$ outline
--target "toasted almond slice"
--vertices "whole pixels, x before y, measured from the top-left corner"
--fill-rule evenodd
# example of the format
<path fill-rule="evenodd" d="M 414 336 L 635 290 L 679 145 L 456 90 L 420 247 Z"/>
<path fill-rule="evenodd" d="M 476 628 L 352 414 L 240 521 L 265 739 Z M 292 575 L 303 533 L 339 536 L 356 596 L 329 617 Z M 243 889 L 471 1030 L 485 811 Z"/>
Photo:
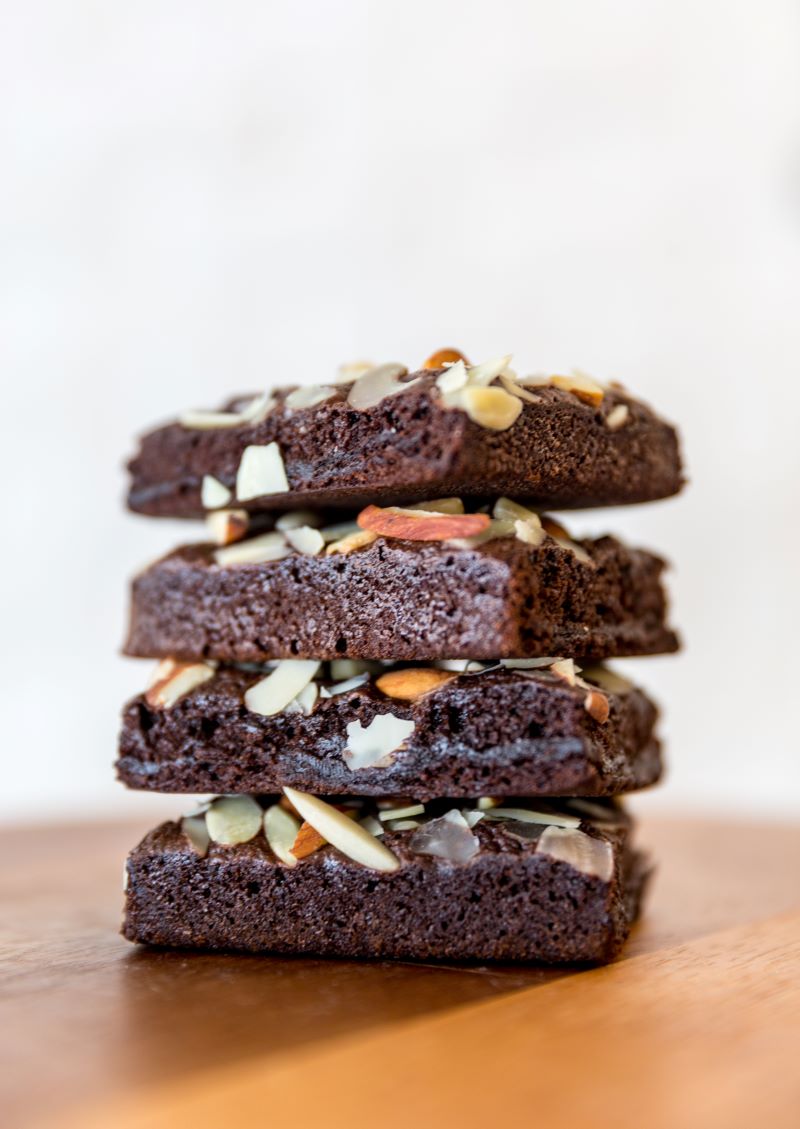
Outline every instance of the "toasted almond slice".
<path fill-rule="evenodd" d="M 397 870 L 400 865 L 399 860 L 376 838 L 357 822 L 315 796 L 287 787 L 283 791 L 301 815 L 315 830 L 333 846 L 355 862 L 380 871 L 389 872 Z"/>
<path fill-rule="evenodd" d="M 318 699 L 320 693 L 318 683 L 311 681 L 288 704 L 285 708 L 285 713 L 299 713 L 305 716 L 310 716 Z"/>
<path fill-rule="evenodd" d="M 350 679 L 359 675 L 373 672 L 373 669 L 381 669 L 380 666 L 363 660 L 341 659 L 332 659 L 329 664 L 330 678 L 336 682 Z"/>
<path fill-rule="evenodd" d="M 275 532 L 269 532 L 214 551 L 214 560 L 219 565 L 224 566 L 259 563 L 279 560 L 290 555 L 292 551 L 286 542 L 283 534 Z"/>
<path fill-rule="evenodd" d="M 264 496 L 286 493 L 290 488 L 282 456 L 277 441 L 264 445 L 251 445 L 245 448 L 238 468 L 236 482 L 236 496 L 238 500 L 243 501 Z"/>
<path fill-rule="evenodd" d="M 495 519 L 514 521 L 520 520 L 527 521 L 534 519 L 540 521 L 539 515 L 534 511 L 506 497 L 499 497 L 493 507 L 492 514 Z"/>
<path fill-rule="evenodd" d="M 563 680 L 573 688 L 576 684 L 576 677 L 580 670 L 571 658 L 564 658 L 553 663 L 550 667 L 550 672 Z"/>
<path fill-rule="evenodd" d="M 532 393 L 505 373 L 501 373 L 499 377 L 500 385 L 510 394 L 525 402 L 532 403 L 542 403 L 542 398 Z"/>
<path fill-rule="evenodd" d="M 583 374 L 575 373 L 569 376 L 559 375 L 554 375 L 549 378 L 549 383 L 553 386 L 574 395 L 582 401 L 596 408 L 602 401 L 604 394 L 604 388 L 591 378 Z"/>
<path fill-rule="evenodd" d="M 431 668 L 411 667 L 387 672 L 374 682 L 378 689 L 390 698 L 410 701 L 414 701 L 451 681 L 455 676 L 444 671 Z"/>
<path fill-rule="evenodd" d="M 501 805 L 502 801 L 501 799 L 489 796 L 479 797 L 477 803 L 477 808 L 479 811 L 484 813 Z"/>
<path fill-rule="evenodd" d="M 517 420 L 522 410 L 522 401 L 501 388 L 496 387 L 468 386 L 457 393 L 457 399 L 450 405 L 463 409 L 473 422 L 489 430 L 503 431 L 509 429 Z"/>
<path fill-rule="evenodd" d="M 266 809 L 263 820 L 264 826 L 264 834 L 271 849 L 278 859 L 288 866 L 293 867 L 297 865 L 297 857 L 291 852 L 300 828 L 300 822 L 278 803 Z"/>
<path fill-rule="evenodd" d="M 318 385 L 300 386 L 289 393 L 284 401 L 284 406 L 290 410 L 298 410 L 310 408 L 328 400 L 336 395 L 337 389 L 332 386 Z"/>
<path fill-rule="evenodd" d="M 268 393 L 254 397 L 241 411 L 235 412 L 221 411 L 191 411 L 184 414 L 178 420 L 179 424 L 185 428 L 195 430 L 205 430 L 229 428 L 247 425 L 251 426 L 256 423 L 261 421 L 267 416 L 274 406 L 274 398 Z"/>
<path fill-rule="evenodd" d="M 491 541 L 506 537 L 516 536 L 515 523 L 511 521 L 492 519 L 487 528 L 475 536 L 464 538 L 454 538 L 448 539 L 448 544 L 461 549 L 472 549 Z"/>
<path fill-rule="evenodd" d="M 154 678 L 145 694 L 146 704 L 152 709 L 169 709 L 181 698 L 213 677 L 215 673 L 215 666 L 202 662 L 178 662 L 168 658 L 158 666 Z"/>
<path fill-rule="evenodd" d="M 452 348 L 444 348 L 438 350 L 429 356 L 421 366 L 421 369 L 428 370 L 439 369 L 453 364 L 460 361 L 466 366 L 468 363 L 467 358 L 459 350 Z"/>
<path fill-rule="evenodd" d="M 219 510 L 206 514 L 206 526 L 214 543 L 223 546 L 231 544 L 241 540 L 247 533 L 249 526 L 249 514 L 243 510 Z"/>
<path fill-rule="evenodd" d="M 328 544 L 325 550 L 326 555 L 341 554 L 345 555 L 351 552 L 368 546 L 378 538 L 378 534 L 369 530 L 360 529 Z"/>
<path fill-rule="evenodd" d="M 207 474 L 203 476 L 201 487 L 201 503 L 204 509 L 218 509 L 227 505 L 233 496 L 231 490 L 212 475 Z"/>
<path fill-rule="evenodd" d="M 414 833 L 409 842 L 410 849 L 415 852 L 441 858 L 450 862 L 462 864 L 467 863 L 478 854 L 480 847 L 478 838 L 473 834 L 469 823 L 458 809 L 451 809 L 446 814 L 427 823 Z"/>
<path fill-rule="evenodd" d="M 262 716 L 273 716 L 283 711 L 290 702 L 297 697 L 314 678 L 321 664 L 315 660 L 282 660 L 273 671 L 250 687 L 245 693 L 244 704 L 247 709 Z"/>
<path fill-rule="evenodd" d="M 314 511 L 307 509 L 299 509 L 285 512 L 278 517 L 275 522 L 275 529 L 284 533 L 291 530 L 306 526 L 313 528 L 318 528 L 320 524 L 319 515 Z"/>
<path fill-rule="evenodd" d="M 204 814 L 183 817 L 180 824 L 181 830 L 197 853 L 202 857 L 206 856 L 210 842 L 210 836 L 207 828 Z"/>
<path fill-rule="evenodd" d="M 572 540 L 564 527 L 547 516 L 541 518 L 541 524 L 546 533 L 561 547 L 573 553 L 582 563 L 593 564 L 591 556 L 583 547 Z"/>
<path fill-rule="evenodd" d="M 384 826 L 374 816 L 368 815 L 361 820 L 360 823 L 362 827 L 374 836 L 382 836 L 385 832 Z"/>
<path fill-rule="evenodd" d="M 333 684 L 320 691 L 322 697 L 334 697 L 351 691 L 359 688 L 370 681 L 370 673 L 364 672 L 342 681 Z"/>
<path fill-rule="evenodd" d="M 441 514 L 395 507 L 381 507 L 370 505 L 360 512 L 357 519 L 359 527 L 380 536 L 419 541 L 435 541 L 474 536 L 489 527 L 491 518 L 485 514 Z"/>
<path fill-rule="evenodd" d="M 371 370 L 377 367 L 373 361 L 357 360 L 358 361 L 347 362 L 338 366 L 335 381 L 336 384 L 349 383 L 357 380 Z"/>
<path fill-rule="evenodd" d="M 600 691 L 592 689 L 588 691 L 584 700 L 584 706 L 586 710 L 593 719 L 600 724 L 604 724 L 608 721 L 610 712 L 609 701 L 606 695 Z"/>
<path fill-rule="evenodd" d="M 387 397 L 407 391 L 418 383 L 419 379 L 403 382 L 399 379 L 407 374 L 407 367 L 401 364 L 391 363 L 377 366 L 360 376 L 350 389 L 347 399 L 348 405 L 357 410 L 364 410 L 374 407 Z"/>
<path fill-rule="evenodd" d="M 577 816 L 565 813 L 542 811 L 523 808 L 498 807 L 485 811 L 485 817 L 490 820 L 505 820 L 544 825 L 551 825 L 566 828 L 578 828 L 582 820 Z"/>
<path fill-rule="evenodd" d="M 324 538 L 319 530 L 308 526 L 300 527 L 286 530 L 284 534 L 286 540 L 295 550 L 304 555 L 316 556 L 325 548 Z"/>
<path fill-rule="evenodd" d="M 537 843 L 536 852 L 565 863 L 584 874 L 609 882 L 613 875 L 613 853 L 611 845 L 607 840 L 596 838 L 578 830 L 552 826 L 544 830 Z"/>
<path fill-rule="evenodd" d="M 605 423 L 607 428 L 612 431 L 618 430 L 624 426 L 628 420 L 630 415 L 630 410 L 628 404 L 621 403 L 614 406 L 605 419 Z"/>
<path fill-rule="evenodd" d="M 395 820 L 408 818 L 425 813 L 424 805 L 417 803 L 400 807 L 381 810 L 378 817 L 380 821 L 384 823 Z"/>
<path fill-rule="evenodd" d="M 305 820 L 299 828 L 290 850 L 291 855 L 297 860 L 307 857 L 325 845 L 327 841 Z"/>
<path fill-rule="evenodd" d="M 227 846 L 247 842 L 253 838 L 262 830 L 263 822 L 262 809 L 255 799 L 248 795 L 231 795 L 215 799 L 205 816 L 206 824 L 210 837 L 214 842 Z"/>
<path fill-rule="evenodd" d="M 561 661 L 556 657 L 539 657 L 527 659 L 499 659 L 500 663 L 505 667 L 509 669 L 517 669 L 521 670 L 540 669 L 550 667 L 555 663 Z"/>

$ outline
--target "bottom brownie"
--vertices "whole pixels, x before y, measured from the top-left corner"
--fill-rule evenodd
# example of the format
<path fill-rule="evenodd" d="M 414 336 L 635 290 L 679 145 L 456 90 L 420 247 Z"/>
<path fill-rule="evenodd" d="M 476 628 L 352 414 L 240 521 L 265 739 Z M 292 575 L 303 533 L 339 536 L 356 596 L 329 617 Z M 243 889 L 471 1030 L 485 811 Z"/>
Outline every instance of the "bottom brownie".
<path fill-rule="evenodd" d="M 349 813 L 377 830 L 393 869 L 380 870 L 360 864 L 325 841 L 290 866 L 276 858 L 262 830 L 236 845 L 190 842 L 179 823 L 166 823 L 147 835 L 127 859 L 124 934 L 129 940 L 153 945 L 355 958 L 606 963 L 618 953 L 638 913 L 649 870 L 645 857 L 630 846 L 631 821 L 616 805 L 558 801 L 563 817 L 553 813 L 551 826 L 527 821 L 542 804 L 521 800 L 504 802 L 497 812 L 468 810 L 463 799 L 456 804 L 436 800 L 420 819 L 401 818 L 378 826 L 379 805 Z M 275 806 L 276 798 L 258 798 L 262 807 Z"/>

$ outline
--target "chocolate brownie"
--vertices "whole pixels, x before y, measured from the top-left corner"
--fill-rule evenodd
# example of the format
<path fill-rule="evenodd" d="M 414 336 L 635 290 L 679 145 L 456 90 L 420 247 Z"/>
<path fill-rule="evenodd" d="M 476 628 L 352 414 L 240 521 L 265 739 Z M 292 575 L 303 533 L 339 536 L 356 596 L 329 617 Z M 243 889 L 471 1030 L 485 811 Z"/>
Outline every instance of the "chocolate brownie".
<path fill-rule="evenodd" d="M 630 828 L 623 822 L 582 822 L 577 833 L 515 821 L 481 819 L 472 829 L 459 815 L 458 844 L 475 842 L 458 863 L 425 851 L 452 850 L 452 841 L 430 827 L 386 830 L 381 840 L 396 862 L 390 873 L 362 865 L 326 844 L 290 867 L 276 858 L 262 834 L 230 847 L 212 843 L 203 857 L 175 823 L 166 823 L 146 836 L 128 858 L 124 935 L 132 941 L 162 946 L 356 958 L 391 958 L 433 961 L 607 962 L 618 953 L 638 912 L 649 868 L 643 856 L 629 846 Z M 562 849 L 562 837 L 583 843 L 580 851 Z"/>
<path fill-rule="evenodd" d="M 235 502 L 247 510 L 284 510 L 298 506 L 358 508 L 369 503 L 402 504 L 447 494 L 479 499 L 506 494 L 542 508 L 575 508 L 643 502 L 672 495 L 683 485 L 676 431 L 649 408 L 618 389 L 607 389 L 599 404 L 587 403 L 558 387 L 535 388 L 536 402 L 524 401 L 518 419 L 504 431 L 480 426 L 462 408 L 445 406 L 436 384 L 442 370 L 425 370 L 408 377 L 409 388 L 359 411 L 347 402 L 352 384 L 329 388 L 330 398 L 307 408 L 290 409 L 285 402 L 292 388 L 277 389 L 273 408 L 261 422 L 198 430 L 175 421 L 146 434 L 129 466 L 131 481 L 128 503 L 133 511 L 156 516 L 197 517 L 205 513 L 201 498 L 202 479 L 208 474 L 234 494 L 239 466 L 246 447 L 277 444 L 287 479 L 280 492 Z M 247 398 L 238 397 L 224 406 L 228 411 L 240 407 Z"/>
<path fill-rule="evenodd" d="M 587 561 L 549 537 L 536 547 L 508 535 L 468 549 L 450 543 L 410 541 L 381 537 L 344 555 L 317 556 L 295 555 L 256 564 L 217 564 L 212 545 L 182 547 L 143 571 L 133 582 L 131 623 L 125 651 L 130 656 L 260 662 L 275 658 L 426 660 L 444 657 L 485 659 L 555 655 L 596 660 L 617 656 L 671 652 L 678 648 L 677 636 L 665 625 L 666 603 L 660 579 L 665 562 L 644 550 L 630 549 L 611 536 L 578 543 Z"/>
<path fill-rule="evenodd" d="M 423 668 L 382 668 L 346 681 L 332 682 L 330 670 L 320 670 L 308 714 L 287 709 L 268 717 L 246 708 L 245 693 L 264 673 L 227 666 L 165 708 L 141 694 L 125 706 L 116 772 L 126 786 L 150 791 L 204 793 L 269 793 L 290 786 L 319 794 L 413 795 L 423 800 L 477 795 L 588 796 L 612 795 L 656 783 L 661 773 L 660 747 L 653 733 L 658 710 L 644 693 L 607 672 L 586 670 L 573 686 L 548 669 L 511 669 L 498 665 L 462 675 Z M 412 732 L 397 748 L 395 737 L 364 764 L 344 755 L 349 743 L 348 726 L 359 725 L 367 731 L 377 717 L 388 715 L 414 722 Z M 397 679 L 407 676 L 422 684 L 418 697 L 411 682 L 403 698 Z M 434 687 L 427 691 L 424 680 L 433 676 Z"/>

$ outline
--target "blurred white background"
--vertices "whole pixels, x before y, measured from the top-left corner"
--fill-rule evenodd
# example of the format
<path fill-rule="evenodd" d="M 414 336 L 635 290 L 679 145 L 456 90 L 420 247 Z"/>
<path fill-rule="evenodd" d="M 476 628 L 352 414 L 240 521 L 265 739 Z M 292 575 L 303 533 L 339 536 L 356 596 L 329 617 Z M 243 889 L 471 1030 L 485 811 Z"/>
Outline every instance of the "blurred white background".
<path fill-rule="evenodd" d="M 785 815 L 800 811 L 800 749 L 793 655 L 799 617 L 800 339 L 800 12 L 793 0 L 673 0 L 663 3 L 521 0 L 300 3 L 5 0 L 0 50 L 0 369 L 3 379 L 3 469 L 7 506 L 2 592 L 5 769 L 0 814 L 7 818 L 141 810 L 156 800 L 124 793 L 111 772 L 119 705 L 145 682 L 150 664 L 120 659 L 128 574 L 195 530 L 124 515 L 122 463 L 138 431 L 186 406 L 212 406 L 226 394 L 289 379 L 323 381 L 340 361 L 362 356 L 417 364 L 436 347 L 454 344 L 476 361 L 512 350 L 522 370 L 583 368 L 603 379 L 618 378 L 682 426 L 692 487 L 677 501 L 572 518 L 577 530 L 613 529 L 672 558 L 674 613 L 688 644 L 683 657 L 622 663 L 662 699 L 672 759 L 668 784 L 645 804 Z M 176 814 L 182 801 L 163 797 L 160 808 Z"/>

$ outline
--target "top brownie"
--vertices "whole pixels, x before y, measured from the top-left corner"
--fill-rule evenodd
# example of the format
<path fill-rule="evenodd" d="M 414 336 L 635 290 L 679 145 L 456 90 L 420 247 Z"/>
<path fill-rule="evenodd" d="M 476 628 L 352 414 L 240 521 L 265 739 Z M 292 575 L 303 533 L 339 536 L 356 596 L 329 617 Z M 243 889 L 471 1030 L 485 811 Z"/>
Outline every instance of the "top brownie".
<path fill-rule="evenodd" d="M 402 366 L 378 366 L 347 382 L 321 386 L 280 388 L 264 397 L 231 399 L 220 412 L 192 412 L 145 435 L 129 467 L 132 478 L 127 502 L 132 510 L 153 516 L 200 517 L 212 506 L 233 505 L 251 512 L 280 511 L 305 505 L 317 508 L 352 509 L 368 504 L 405 504 L 448 493 L 472 500 L 507 495 L 539 508 L 577 508 L 642 502 L 670 496 L 679 490 L 683 481 L 675 429 L 618 387 L 604 387 L 585 377 L 517 378 L 502 360 L 469 368 L 461 362 L 408 374 Z M 213 501 L 203 492 L 210 479 Z"/>

